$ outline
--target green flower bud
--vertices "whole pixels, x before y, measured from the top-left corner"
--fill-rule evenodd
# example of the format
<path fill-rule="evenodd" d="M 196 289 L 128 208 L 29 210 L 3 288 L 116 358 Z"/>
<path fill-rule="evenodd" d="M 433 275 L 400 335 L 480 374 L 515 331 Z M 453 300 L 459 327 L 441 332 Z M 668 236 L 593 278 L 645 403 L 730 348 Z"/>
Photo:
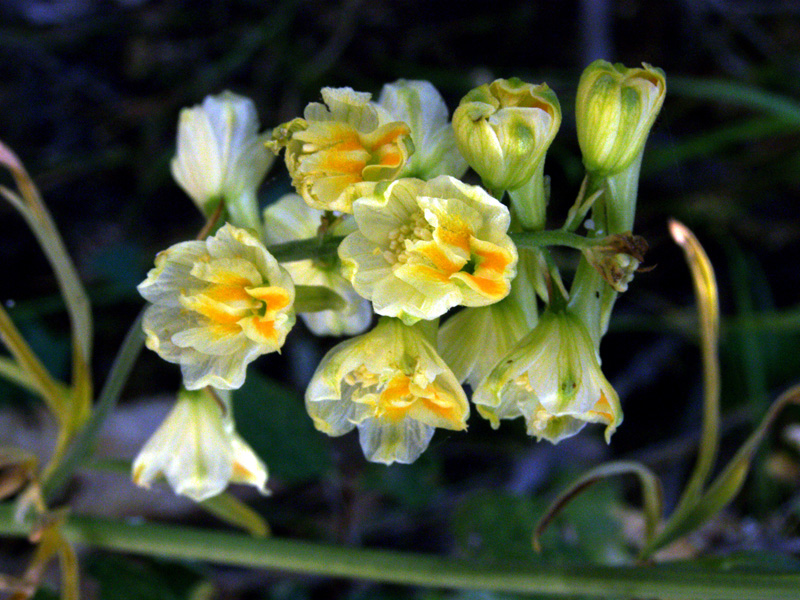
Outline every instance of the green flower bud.
<path fill-rule="evenodd" d="M 620 63 L 613 65 L 603 60 L 597 60 L 584 70 L 579 83 L 576 102 L 576 121 L 579 144 L 583 155 L 583 161 L 587 170 L 601 176 L 613 175 L 626 169 L 641 152 L 651 128 L 662 106 L 666 90 L 666 82 L 664 72 L 643 62 L 643 68 L 627 68 Z"/>
<path fill-rule="evenodd" d="M 453 116 L 453 124 L 458 148 L 472 168 L 480 175 L 487 186 L 494 190 L 506 190 L 518 188 L 530 179 L 540 164 L 560 125 L 561 119 L 561 110 L 556 94 L 545 84 L 535 85 L 513 78 L 508 80 L 499 79 L 471 90 L 461 101 Z"/>

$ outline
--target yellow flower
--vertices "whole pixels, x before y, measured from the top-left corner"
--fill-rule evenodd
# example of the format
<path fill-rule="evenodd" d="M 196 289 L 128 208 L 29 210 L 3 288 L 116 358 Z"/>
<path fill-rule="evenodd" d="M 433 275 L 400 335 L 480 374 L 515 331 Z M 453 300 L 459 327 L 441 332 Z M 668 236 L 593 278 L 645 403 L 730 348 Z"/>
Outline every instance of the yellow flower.
<path fill-rule="evenodd" d="M 457 148 L 454 133 L 448 118 L 448 109 L 442 97 L 433 85 L 427 81 L 400 80 L 383 86 L 377 104 L 387 110 L 395 120 L 408 124 L 414 147 L 414 151 L 397 177 L 414 177 L 426 180 L 431 179 L 439 175 L 449 175 L 459 178 L 466 172 L 467 164 Z"/>
<path fill-rule="evenodd" d="M 453 126 L 458 147 L 469 164 L 481 177 L 486 185 L 495 190 L 509 190 L 518 188 L 528 181 L 543 161 L 546 153 L 560 126 L 561 120 L 560 105 L 554 92 L 545 84 L 535 85 L 513 78 L 508 80 L 500 79 L 472 90 L 465 95 L 453 115 Z"/>
<path fill-rule="evenodd" d="M 279 350 L 296 319 L 293 312 L 294 286 L 290 276 L 256 238 L 246 230 L 227 224 L 205 241 L 191 241 L 177 244 L 158 254 L 155 267 L 138 287 L 140 294 L 152 304 L 145 312 L 143 327 L 146 334 L 146 345 L 167 361 L 180 364 L 185 387 L 194 390 L 210 385 L 220 389 L 237 389 L 243 384 L 247 365 L 260 355 Z"/>
<path fill-rule="evenodd" d="M 177 153 L 170 164 L 173 176 L 206 216 L 214 211 L 214 201 L 225 201 L 232 223 L 244 227 L 257 228 L 256 191 L 275 157 L 264 146 L 264 137 L 258 134 L 259 122 L 254 104 L 250 99 L 226 91 L 216 96 L 207 96 L 201 105 L 183 109 L 180 114 L 177 141 Z"/>
<path fill-rule="evenodd" d="M 319 336 L 328 335 L 336 336 L 360 334 L 369 327 L 372 317 L 371 305 L 356 293 L 349 281 L 341 275 L 339 258 L 334 258 L 330 264 L 311 259 L 285 263 L 281 265 L 288 271 L 296 285 L 322 286 L 330 289 L 343 298 L 346 304 L 343 310 L 327 310 L 299 314 L 312 333 Z M 298 194 L 288 194 L 264 210 L 265 239 L 268 244 L 274 244 L 315 237 L 323 212 L 308 206 Z M 346 215 L 330 232 L 335 235 L 343 235 L 354 230 L 355 226 L 352 216 Z"/>
<path fill-rule="evenodd" d="M 367 460 L 388 464 L 395 462 L 411 463 L 426 449 L 437 427 L 453 430 L 464 430 L 469 412 L 468 402 L 461 386 L 435 349 L 435 325 L 426 322 L 409 327 L 394 319 L 383 318 L 372 331 L 337 345 L 324 357 L 313 376 L 306 393 L 306 407 L 317 429 L 335 437 L 358 428 L 361 445 Z"/>
<path fill-rule="evenodd" d="M 528 433 L 555 443 L 580 431 L 589 422 L 606 424 L 605 435 L 607 441 L 621 422 L 622 415 L 617 394 L 601 371 L 597 350 L 584 326 L 577 317 L 567 312 L 555 312 L 548 310 L 540 318 L 538 325 L 503 358 L 475 391 L 473 398 L 480 414 L 491 421 L 493 427 L 497 429 L 500 420 L 523 416 L 526 421 Z"/>
<path fill-rule="evenodd" d="M 631 164 L 642 151 L 651 128 L 662 106 L 666 91 L 666 82 L 664 72 L 645 63 L 642 68 L 627 68 L 621 64 L 613 64 L 598 59 L 584 70 L 579 83 L 576 100 L 576 123 L 579 143 L 586 169 L 599 175 L 606 176 L 621 172 Z"/>
<path fill-rule="evenodd" d="M 484 306 L 499 301 L 508 294 L 515 271 L 517 251 L 507 232 L 510 219 L 508 209 L 478 186 L 467 185 L 450 176 L 441 176 L 427 182 L 415 179 L 404 179 L 376 188 L 376 196 L 359 198 L 353 205 L 355 218 L 359 231 L 350 234 L 338 248 L 344 272 L 360 295 L 371 300 L 376 314 L 402 318 L 408 325 L 420 319 L 435 319 L 455 305 Z"/>
<path fill-rule="evenodd" d="M 180 390 L 175 406 L 137 456 L 132 467 L 133 480 L 138 485 L 148 488 L 156 478 L 163 476 L 175 492 L 199 502 L 222 493 L 229 483 L 244 483 L 256 487 L 262 494 L 266 494 L 267 468 L 250 447 L 236 432 L 229 404 L 224 396 L 218 397 L 206 389 L 197 391 Z"/>
<path fill-rule="evenodd" d="M 353 185 L 365 182 L 375 182 L 394 179 L 402 169 L 413 149 L 408 125 L 393 120 L 386 110 L 370 102 L 370 94 L 356 92 L 350 88 L 322 88 L 323 104 L 313 102 L 306 107 L 303 118 L 295 119 L 276 128 L 268 146 L 276 152 L 285 147 L 285 161 L 296 189 L 309 205 L 317 209 L 350 212 L 354 194 Z"/>

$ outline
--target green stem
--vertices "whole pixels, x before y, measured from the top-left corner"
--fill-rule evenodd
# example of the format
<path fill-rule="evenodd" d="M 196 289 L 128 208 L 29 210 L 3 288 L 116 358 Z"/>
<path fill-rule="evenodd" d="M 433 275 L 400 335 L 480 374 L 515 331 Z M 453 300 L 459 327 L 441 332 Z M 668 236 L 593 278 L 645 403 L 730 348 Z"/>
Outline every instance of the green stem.
<path fill-rule="evenodd" d="M 43 483 L 43 494 L 49 501 L 59 493 L 72 474 L 87 457 L 100 431 L 102 424 L 116 405 L 117 401 L 143 345 L 144 335 L 141 325 L 144 311 L 142 311 L 130 328 L 116 357 L 91 416 L 84 426 L 76 435 L 73 442 L 65 453 L 60 463 Z"/>
<path fill-rule="evenodd" d="M 524 230 L 529 231 L 536 231 L 544 229 L 546 220 L 547 193 L 544 176 L 544 160 L 541 160 L 532 177 L 522 186 L 514 190 L 509 190 L 509 197 L 518 219 Z"/>
<path fill-rule="evenodd" d="M 383 550 L 339 547 L 301 541 L 271 538 L 258 540 L 246 535 L 158 524 L 136 524 L 96 517 L 69 515 L 62 526 L 62 534 L 67 541 L 100 549 L 173 559 L 198 560 L 221 564 L 305 574 L 361 579 L 380 582 L 445 588 L 608 598 L 633 597 L 691 600 L 774 600 L 794 597 L 800 585 L 800 574 L 758 574 L 750 572 L 711 572 L 699 569 L 665 569 L 654 567 L 617 567 L 586 565 L 491 566 L 466 560 Z M 31 529 L 31 522 L 19 523 L 14 520 L 12 504 L 0 505 L 0 532 L 7 536 L 26 537 Z"/>
<path fill-rule="evenodd" d="M 511 233 L 510 237 L 518 247 L 535 249 L 550 246 L 563 246 L 581 250 L 597 244 L 597 240 L 562 230 L 550 230 L 546 231 L 532 231 L 516 233 Z"/>

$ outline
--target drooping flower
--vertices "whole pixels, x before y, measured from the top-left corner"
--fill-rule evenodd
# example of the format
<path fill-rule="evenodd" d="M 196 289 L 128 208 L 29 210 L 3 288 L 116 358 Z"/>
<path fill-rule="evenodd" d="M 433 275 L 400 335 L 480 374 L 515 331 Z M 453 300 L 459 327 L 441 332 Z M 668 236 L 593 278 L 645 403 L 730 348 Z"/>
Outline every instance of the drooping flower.
<path fill-rule="evenodd" d="M 579 143 L 586 169 L 598 175 L 607 176 L 620 172 L 630 165 L 642 151 L 651 128 L 662 106 L 666 92 L 666 81 L 664 72 L 645 63 L 641 68 L 627 68 L 621 64 L 612 64 L 603 60 L 596 60 L 584 70 L 579 83 L 576 100 L 576 123 Z"/>
<path fill-rule="evenodd" d="M 480 187 L 468 185 L 450 176 L 441 176 L 427 182 L 415 179 L 402 179 L 377 188 L 375 196 L 359 198 L 353 205 L 355 218 L 359 231 L 350 234 L 338 248 L 344 272 L 359 294 L 371 300 L 376 314 L 402 318 L 408 325 L 420 319 L 435 319 L 456 305 L 483 306 L 499 301 L 509 293 L 510 283 L 515 274 L 517 251 L 507 232 L 510 219 L 508 209 Z"/>
<path fill-rule="evenodd" d="M 321 286 L 331 289 L 345 300 L 345 307 L 340 310 L 326 310 L 299 314 L 314 335 L 340 336 L 360 334 L 368 328 L 372 318 L 370 303 L 357 294 L 348 280 L 342 277 L 339 258 L 335 257 L 329 262 L 312 259 L 289 262 L 282 265 L 289 273 L 296 285 Z M 264 210 L 265 237 L 268 244 L 276 244 L 316 236 L 324 213 L 307 205 L 298 194 L 288 194 Z M 353 231 L 356 227 L 351 215 L 346 215 L 331 230 L 332 235 L 344 235 Z"/>
<path fill-rule="evenodd" d="M 512 77 L 508 80 L 502 79 L 477 87 L 466 94 L 453 114 L 453 126 L 458 147 L 471 167 L 478 173 L 486 184 L 495 190 L 509 190 L 518 188 L 527 182 L 539 168 L 560 126 L 561 120 L 561 109 L 555 93 L 545 84 L 533 85 Z"/>
<path fill-rule="evenodd" d="M 395 319 L 382 318 L 376 328 L 361 336 L 342 342 L 326 354 L 313 376 L 306 393 L 306 407 L 316 428 L 332 436 L 340 436 L 357 427 L 363 452 L 368 460 L 388 464 L 395 462 L 411 463 L 426 449 L 437 427 L 453 430 L 465 430 L 469 409 L 467 399 L 458 381 L 438 354 L 435 347 L 435 323 L 421 322 L 414 326 L 407 326 Z"/>
<path fill-rule="evenodd" d="M 192 241 L 179 243 L 158 254 L 155 267 L 138 287 L 140 294 L 152 304 L 145 312 L 143 323 L 147 346 L 169 362 L 180 364 L 185 387 L 192 390 L 210 385 L 219 389 L 237 389 L 243 384 L 247 365 L 260 355 L 279 350 L 295 320 L 293 305 L 295 292 L 291 278 L 257 238 L 245 230 L 226 224 L 213 236 L 204 241 Z"/>
<path fill-rule="evenodd" d="M 243 483 L 256 487 L 262 494 L 266 494 L 267 468 L 250 447 L 236 432 L 229 402 L 225 394 L 215 394 L 208 388 L 196 391 L 180 390 L 174 407 L 137 456 L 132 467 L 133 482 L 147 489 L 156 478 L 163 476 L 175 492 L 200 502 L 223 492 L 229 483 Z"/>
<path fill-rule="evenodd" d="M 569 312 L 548 310 L 543 313 L 536 327 L 515 346 L 497 365 L 474 392 L 473 399 L 480 414 L 491 421 L 493 427 L 499 427 L 499 419 L 509 419 L 524 416 L 529 434 L 555 443 L 577 433 L 588 423 L 602 423 L 606 425 L 605 434 L 607 442 L 622 420 L 618 395 L 601 371 L 597 349 L 581 321 Z"/>
<path fill-rule="evenodd" d="M 394 120 L 386 110 L 370 102 L 371 94 L 356 92 L 350 88 L 323 88 L 321 92 L 324 103 L 311 103 L 306 107 L 303 118 L 297 118 L 276 128 L 268 145 L 275 153 L 285 147 L 285 160 L 295 188 L 310 206 L 318 209 L 351 212 L 351 205 L 356 196 L 354 185 L 365 182 L 376 182 L 395 179 L 414 149 L 408 125 Z"/>
<path fill-rule="evenodd" d="M 467 164 L 457 148 L 455 136 L 448 117 L 448 109 L 442 97 L 429 81 L 399 80 L 391 84 L 383 85 L 377 104 L 387 110 L 395 120 L 408 124 L 414 147 L 414 152 L 399 173 L 398 177 L 412 177 L 427 180 L 443 174 L 459 178 L 466 172 Z"/>
<path fill-rule="evenodd" d="M 177 153 L 171 164 L 173 177 L 205 215 L 210 215 L 218 201 L 225 202 L 231 222 L 238 226 L 258 229 L 256 192 L 275 156 L 264 147 L 264 136 L 258 134 L 259 123 L 255 105 L 247 98 L 227 91 L 217 96 L 207 96 L 201 105 L 183 109 L 180 114 L 177 141 Z"/>

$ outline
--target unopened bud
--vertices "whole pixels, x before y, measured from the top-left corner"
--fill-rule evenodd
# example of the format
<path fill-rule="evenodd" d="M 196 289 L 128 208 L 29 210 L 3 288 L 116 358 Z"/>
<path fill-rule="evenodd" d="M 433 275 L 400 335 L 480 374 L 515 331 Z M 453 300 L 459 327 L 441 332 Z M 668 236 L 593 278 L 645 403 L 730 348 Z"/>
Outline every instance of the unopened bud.
<path fill-rule="evenodd" d="M 606 176 L 621 172 L 630 165 L 642 151 L 650 130 L 662 106 L 666 90 L 666 82 L 664 72 L 643 62 L 642 68 L 627 68 L 621 64 L 612 64 L 603 60 L 597 60 L 584 70 L 579 83 L 576 102 L 576 122 L 579 143 L 586 169 L 601 176 Z"/>
<path fill-rule="evenodd" d="M 535 85 L 513 78 L 508 80 L 499 79 L 471 90 L 461 101 L 453 116 L 453 124 L 458 148 L 471 167 L 481 176 L 485 184 L 493 190 L 508 190 L 520 187 L 530 179 L 543 159 L 560 125 L 561 119 L 560 105 L 555 94 L 546 84 Z"/>

